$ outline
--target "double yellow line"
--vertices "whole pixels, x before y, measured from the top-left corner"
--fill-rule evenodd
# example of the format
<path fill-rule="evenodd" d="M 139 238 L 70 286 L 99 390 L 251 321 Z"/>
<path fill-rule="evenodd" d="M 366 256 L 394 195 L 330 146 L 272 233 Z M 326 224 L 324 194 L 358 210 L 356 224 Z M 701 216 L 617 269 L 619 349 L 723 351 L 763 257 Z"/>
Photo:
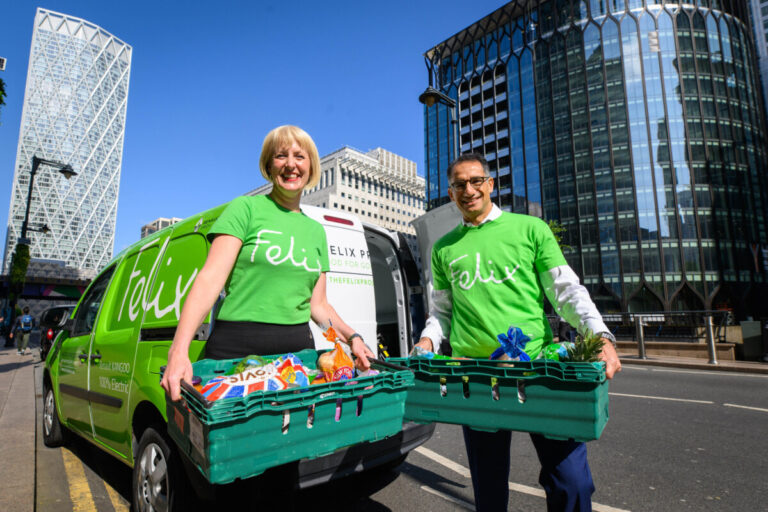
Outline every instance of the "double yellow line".
<path fill-rule="evenodd" d="M 85 473 L 82 463 L 68 448 L 62 446 L 61 450 L 69 489 L 70 499 L 73 505 L 73 512 L 91 512 L 97 510 Z M 103 482 L 110 500 L 115 512 L 128 512 L 129 509 L 120 496 L 109 484 Z"/>

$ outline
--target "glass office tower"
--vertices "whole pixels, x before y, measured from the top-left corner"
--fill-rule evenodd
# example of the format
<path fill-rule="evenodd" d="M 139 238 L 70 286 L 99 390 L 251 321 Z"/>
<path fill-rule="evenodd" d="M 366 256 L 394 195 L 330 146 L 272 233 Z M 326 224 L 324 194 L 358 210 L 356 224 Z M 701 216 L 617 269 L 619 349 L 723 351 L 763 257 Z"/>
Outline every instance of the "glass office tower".
<path fill-rule="evenodd" d="M 453 115 L 458 117 L 459 152 L 483 152 L 490 161 L 496 184 L 494 199 L 503 209 L 559 220 L 567 229 L 565 242 L 574 248 L 565 255 L 592 294 L 602 312 L 733 308 L 739 317 L 766 313 L 766 264 L 766 125 L 746 2 L 733 0 L 702 0 L 685 4 L 648 0 L 534 0 L 509 3 L 425 53 L 430 84 L 457 102 L 456 110 L 441 103 L 424 109 L 428 208 L 448 202 L 445 171 L 454 149 Z"/>
<path fill-rule="evenodd" d="M 67 266 L 87 271 L 85 275 L 93 275 L 112 259 L 132 49 L 126 44 L 102 29 L 84 20 L 38 8 L 35 18 L 9 215 L 4 264 L 6 273 L 24 220 L 33 156 L 70 165 L 79 174 L 67 181 L 53 168 L 43 165 L 36 172 L 31 195 L 28 236 L 32 258 L 63 261 Z M 49 233 L 34 231 L 44 225 L 50 229 Z"/>

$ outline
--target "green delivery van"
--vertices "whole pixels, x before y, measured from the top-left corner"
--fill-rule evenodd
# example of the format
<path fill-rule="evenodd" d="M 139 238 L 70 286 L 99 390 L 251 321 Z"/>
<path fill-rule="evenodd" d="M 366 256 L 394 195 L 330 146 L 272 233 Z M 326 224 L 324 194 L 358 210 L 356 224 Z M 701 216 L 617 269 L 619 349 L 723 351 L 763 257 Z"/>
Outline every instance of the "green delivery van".
<path fill-rule="evenodd" d="M 132 501 L 134 510 L 156 510 L 158 503 L 169 504 L 171 510 L 180 509 L 195 494 L 189 489 L 212 491 L 201 475 L 178 450 L 167 434 L 166 397 L 158 382 L 184 301 L 210 247 L 206 234 L 226 205 L 222 205 L 182 221 L 140 240 L 117 255 L 90 284 L 49 351 L 43 371 L 43 440 L 48 447 L 62 445 L 72 434 L 80 436 L 133 468 Z M 362 223 L 356 215 L 303 205 L 304 213 L 321 223 L 326 229 L 331 269 L 327 276 L 327 296 L 342 317 L 360 332 L 374 353 L 387 349 L 390 356 L 406 356 L 421 326 L 411 322 L 423 321 L 422 290 L 416 266 L 404 238 L 379 227 Z M 351 446 L 324 457 L 300 460 L 298 486 L 304 488 L 375 467 L 399 465 L 411 450 L 429 439 L 435 426 L 405 423 L 400 433 L 383 440 Z M 215 321 L 211 312 L 197 332 L 189 352 L 192 362 L 200 358 Z M 331 348 L 317 327 L 312 325 L 317 349 Z"/>

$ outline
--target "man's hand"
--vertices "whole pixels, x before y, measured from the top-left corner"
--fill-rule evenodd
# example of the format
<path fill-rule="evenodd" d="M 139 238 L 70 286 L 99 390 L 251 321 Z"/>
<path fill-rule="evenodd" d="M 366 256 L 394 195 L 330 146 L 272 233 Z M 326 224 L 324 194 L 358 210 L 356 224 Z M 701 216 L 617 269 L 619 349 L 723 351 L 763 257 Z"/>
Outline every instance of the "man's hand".
<path fill-rule="evenodd" d="M 604 343 L 599 359 L 606 363 L 606 376 L 608 379 L 612 379 L 616 373 L 621 371 L 622 367 L 614 346 L 612 342 L 606 338 L 602 338 Z"/>
<path fill-rule="evenodd" d="M 420 338 L 419 342 L 414 345 L 414 348 L 419 347 L 427 351 L 431 352 L 435 351 L 434 350 L 433 344 L 431 339 L 427 337 L 423 337 L 421 338 Z"/>

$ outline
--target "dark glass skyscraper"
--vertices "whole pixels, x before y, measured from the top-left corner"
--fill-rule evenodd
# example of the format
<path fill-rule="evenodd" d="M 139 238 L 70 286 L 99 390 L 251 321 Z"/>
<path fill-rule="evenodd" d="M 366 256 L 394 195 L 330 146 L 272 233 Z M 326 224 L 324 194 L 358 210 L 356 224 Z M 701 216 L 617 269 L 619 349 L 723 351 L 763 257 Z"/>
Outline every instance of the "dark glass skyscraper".
<path fill-rule="evenodd" d="M 459 152 L 483 152 L 490 161 L 496 184 L 494 200 L 504 209 L 559 220 L 567 229 L 565 242 L 574 248 L 565 255 L 593 295 L 601 311 L 695 310 L 730 307 L 740 316 L 766 314 L 766 194 L 767 170 L 766 125 L 746 3 L 739 0 L 704 0 L 683 4 L 649 0 L 534 0 L 509 3 L 425 53 L 430 84 L 457 102 Z M 448 202 L 446 169 L 453 152 L 452 108 L 441 104 L 424 108 L 428 209 Z"/>

